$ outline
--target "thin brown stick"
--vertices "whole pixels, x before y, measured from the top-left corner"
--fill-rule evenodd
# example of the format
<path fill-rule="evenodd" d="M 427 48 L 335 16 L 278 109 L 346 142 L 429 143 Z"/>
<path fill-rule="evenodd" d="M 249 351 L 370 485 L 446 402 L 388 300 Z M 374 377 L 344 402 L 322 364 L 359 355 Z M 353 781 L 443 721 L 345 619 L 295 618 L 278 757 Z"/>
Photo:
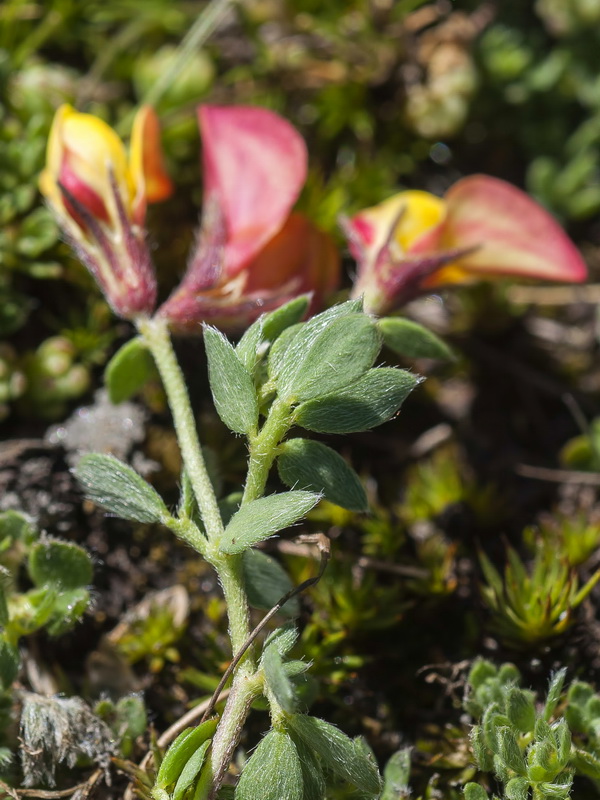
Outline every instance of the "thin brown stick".
<path fill-rule="evenodd" d="M 356 562 L 357 566 L 363 569 L 389 573 L 408 578 L 423 579 L 427 578 L 430 574 L 428 570 L 423 568 L 409 565 L 396 564 L 383 561 L 367 556 L 360 556 L 357 560 L 355 554 L 350 554 L 336 553 L 335 558 L 339 560 Z M 289 541 L 282 541 L 277 543 L 276 547 L 278 552 L 288 555 L 304 557 L 309 558 L 314 557 L 311 548 L 305 545 Z"/>
<path fill-rule="evenodd" d="M 546 468 L 532 465 L 521 464 L 515 467 L 515 472 L 521 476 L 550 482 L 600 486 L 600 473 Z"/>
<path fill-rule="evenodd" d="M 3 781 L 0 780 L 0 789 L 15 800 L 24 797 L 38 798 L 41 800 L 53 800 L 71 796 L 82 789 L 85 793 L 83 797 L 87 797 L 92 789 L 103 774 L 103 770 L 97 769 L 86 781 L 66 789 L 58 790 L 45 790 L 33 788 L 28 788 L 16 789 L 9 786 Z"/>
<path fill-rule="evenodd" d="M 252 643 L 268 623 L 283 606 L 291 599 L 318 582 L 322 577 L 330 556 L 330 541 L 323 533 L 313 535 L 309 535 L 298 537 L 297 541 L 307 544 L 316 544 L 320 554 L 320 564 L 318 574 L 306 580 L 286 593 L 271 609 L 258 624 L 250 634 L 236 655 L 223 675 L 203 716 L 201 722 L 205 721 L 209 717 L 213 710 L 220 693 L 241 659 Z"/>

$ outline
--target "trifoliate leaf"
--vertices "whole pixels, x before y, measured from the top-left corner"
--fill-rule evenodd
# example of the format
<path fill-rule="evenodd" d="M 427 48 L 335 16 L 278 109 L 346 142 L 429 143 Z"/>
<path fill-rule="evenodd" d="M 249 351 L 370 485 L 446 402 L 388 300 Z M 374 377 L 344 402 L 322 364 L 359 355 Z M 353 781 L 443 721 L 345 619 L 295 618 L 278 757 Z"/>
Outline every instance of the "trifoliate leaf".
<path fill-rule="evenodd" d="M 293 420 L 299 425 L 309 430 L 324 433 L 348 433 L 364 431 L 386 422 L 395 415 L 406 398 L 419 382 L 418 378 L 405 370 L 390 368 L 376 368 L 370 370 L 354 384 L 330 395 L 303 403 L 297 407 Z"/>
<path fill-rule="evenodd" d="M 243 505 L 233 516 L 224 533 L 220 546 L 222 552 L 230 554 L 240 553 L 248 548 L 288 527 L 306 515 L 320 499 L 319 495 L 303 491 L 290 491 L 264 497 Z"/>
<path fill-rule="evenodd" d="M 360 480 L 352 468 L 347 465 L 343 458 L 330 448 L 318 441 L 296 438 L 284 442 L 280 447 L 280 454 L 277 460 L 277 467 L 281 480 L 288 486 L 320 492 L 331 502 L 353 511 L 365 511 L 368 507 L 367 497 Z"/>
<path fill-rule="evenodd" d="M 255 430 L 258 422 L 258 402 L 251 375 L 237 356 L 234 348 L 222 333 L 217 329 L 204 325 L 204 339 L 208 362 L 209 380 L 215 406 L 220 418 L 230 430 L 242 434 L 249 434 Z"/>
<path fill-rule="evenodd" d="M 130 467 L 113 456 L 101 454 L 91 454 L 82 457 L 73 471 L 75 476 L 83 487 L 87 497 L 99 506 L 121 518 L 148 523 L 166 521 L 170 516 L 168 510 L 157 492 L 140 476 Z"/>

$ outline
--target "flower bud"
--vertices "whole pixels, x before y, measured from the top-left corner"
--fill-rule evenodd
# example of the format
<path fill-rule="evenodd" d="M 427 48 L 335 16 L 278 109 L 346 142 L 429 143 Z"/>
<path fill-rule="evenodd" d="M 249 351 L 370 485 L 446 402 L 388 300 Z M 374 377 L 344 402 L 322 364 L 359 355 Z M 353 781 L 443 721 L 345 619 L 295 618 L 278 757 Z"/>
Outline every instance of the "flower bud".
<path fill-rule="evenodd" d="M 137 113 L 133 126 L 129 158 L 119 137 L 107 124 L 92 115 L 80 113 L 64 104 L 55 115 L 48 144 L 46 167 L 40 178 L 40 188 L 78 255 L 95 278 L 115 313 L 124 318 L 150 313 L 154 307 L 156 296 L 156 283 L 145 239 L 144 223 L 147 203 L 165 199 L 171 192 L 171 183 L 163 169 L 160 151 L 158 121 L 152 108 L 144 107 Z"/>

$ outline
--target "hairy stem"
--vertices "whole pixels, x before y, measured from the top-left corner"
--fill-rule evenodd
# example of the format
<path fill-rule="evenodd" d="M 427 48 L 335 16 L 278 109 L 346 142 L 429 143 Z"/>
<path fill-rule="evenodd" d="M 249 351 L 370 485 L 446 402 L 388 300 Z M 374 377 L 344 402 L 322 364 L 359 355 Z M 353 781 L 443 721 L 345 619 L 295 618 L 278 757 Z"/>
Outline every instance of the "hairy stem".
<path fill-rule="evenodd" d="M 229 632 L 234 656 L 243 647 L 250 635 L 250 621 L 248 603 L 244 585 L 242 555 L 226 555 L 219 551 L 219 542 L 224 530 L 213 487 L 206 468 L 184 378 L 174 352 L 165 321 L 144 319 L 137 322 L 138 328 L 155 360 L 166 391 L 184 464 L 196 498 L 208 540 L 197 543 L 198 528 L 184 520 L 173 520 L 171 527 L 176 533 L 196 547 L 216 570 L 224 593 L 229 621 Z M 236 669 L 230 694 L 211 747 L 210 766 L 197 789 L 195 798 L 211 798 L 215 796 L 237 745 L 256 690 L 256 669 L 252 646 L 244 655 Z"/>
<path fill-rule="evenodd" d="M 208 474 L 198 438 L 195 422 L 184 377 L 174 352 L 166 322 L 157 318 L 137 320 L 137 326 L 157 365 L 167 395 L 184 464 L 199 507 L 200 513 L 209 539 L 218 539 L 223 532 L 223 525 L 213 487 Z"/>
<path fill-rule="evenodd" d="M 267 420 L 258 434 L 250 438 L 249 447 L 249 462 L 248 473 L 241 505 L 261 497 L 264 493 L 269 471 L 277 454 L 277 447 L 291 426 L 291 412 L 289 404 L 277 398 L 271 407 Z"/>

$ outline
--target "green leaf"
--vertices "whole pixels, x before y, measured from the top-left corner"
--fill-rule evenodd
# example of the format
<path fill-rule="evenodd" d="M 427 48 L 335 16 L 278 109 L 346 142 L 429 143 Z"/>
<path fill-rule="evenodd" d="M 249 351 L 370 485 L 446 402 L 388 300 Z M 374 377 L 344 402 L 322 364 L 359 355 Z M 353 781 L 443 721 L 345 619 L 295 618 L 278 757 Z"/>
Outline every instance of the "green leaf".
<path fill-rule="evenodd" d="M 381 781 L 377 767 L 372 758 L 363 751 L 362 747 L 348 737 L 336 727 L 320 719 L 303 715 L 295 715 L 289 719 L 290 730 L 316 753 L 320 756 L 326 766 L 339 777 L 349 782 L 373 798 L 379 797 Z"/>
<path fill-rule="evenodd" d="M 471 727 L 470 738 L 471 747 L 476 763 L 480 770 L 485 771 L 491 770 L 492 766 L 492 757 L 489 749 L 487 745 L 483 727 L 479 725 L 475 725 Z"/>
<path fill-rule="evenodd" d="M 293 660 L 284 662 L 284 672 L 292 680 L 300 676 L 304 676 L 310 665 L 306 662 L 295 659 L 294 658 Z"/>
<path fill-rule="evenodd" d="M 546 701 L 542 715 L 544 719 L 549 722 L 560 700 L 563 687 L 567 672 L 566 667 L 559 670 L 551 677 Z"/>
<path fill-rule="evenodd" d="M 296 746 L 300 760 L 302 772 L 304 788 L 303 800 L 324 800 L 326 791 L 326 786 L 324 772 L 321 762 L 317 754 L 310 748 L 305 745 L 303 741 L 297 738 L 294 742 Z"/>
<path fill-rule="evenodd" d="M 301 358 L 303 350 L 305 350 L 307 341 L 316 336 L 333 320 L 341 316 L 362 311 L 362 300 L 358 299 L 337 305 L 313 317 L 307 322 L 293 325 L 285 330 L 276 340 L 269 353 L 268 368 L 268 374 L 271 379 L 277 380 L 284 364 Z"/>
<path fill-rule="evenodd" d="M 433 333 L 414 321 L 401 317 L 381 318 L 377 324 L 387 347 L 402 356 L 410 358 L 427 358 L 449 360 L 454 359 L 454 355 L 446 343 Z"/>
<path fill-rule="evenodd" d="M 181 800 L 187 790 L 193 783 L 199 774 L 205 760 L 206 753 L 211 743 L 210 739 L 202 743 L 196 752 L 190 757 L 180 774 L 172 794 L 172 800 Z"/>
<path fill-rule="evenodd" d="M 28 571 L 32 581 L 37 586 L 51 585 L 59 589 L 76 589 L 87 586 L 92 582 L 93 574 L 92 562 L 88 554 L 78 545 L 56 539 L 45 538 L 33 545 L 30 551 L 28 561 Z"/>
<path fill-rule="evenodd" d="M 264 643 L 264 650 L 271 646 L 275 646 L 278 652 L 281 656 L 285 656 L 292 648 L 298 639 L 299 633 L 297 627 L 292 623 L 288 623 L 276 629 L 269 634 Z"/>
<path fill-rule="evenodd" d="M 581 749 L 575 749 L 572 758 L 573 765 L 578 772 L 597 781 L 600 780 L 600 758 L 599 758 L 593 754 Z"/>
<path fill-rule="evenodd" d="M 277 461 L 277 467 L 281 480 L 290 487 L 297 487 L 322 493 L 327 500 L 350 510 L 359 511 L 366 511 L 368 507 L 366 494 L 358 477 L 352 468 L 347 465 L 343 458 L 330 448 L 317 441 L 296 438 L 284 442 L 280 447 L 280 454 Z"/>
<path fill-rule="evenodd" d="M 303 403 L 297 407 L 294 417 L 295 422 L 306 429 L 322 433 L 350 433 L 364 431 L 386 422 L 395 415 L 406 398 L 419 382 L 419 378 L 404 370 L 393 368 L 376 368 L 370 370 L 353 385 L 331 395 Z"/>
<path fill-rule="evenodd" d="M 252 376 L 260 357 L 260 345 L 264 338 L 263 331 L 264 316 L 261 316 L 247 329 L 239 341 L 235 348 L 235 354 L 250 375 Z"/>
<path fill-rule="evenodd" d="M 525 778 L 517 777 L 512 779 L 506 784 L 505 793 L 507 800 L 527 800 L 529 796 L 529 781 Z"/>
<path fill-rule="evenodd" d="M 301 320 L 307 312 L 310 301 L 310 295 L 302 295 L 297 297 L 275 310 L 264 315 L 263 320 L 263 338 L 268 341 L 273 342 L 287 329 Z"/>
<path fill-rule="evenodd" d="M 321 497 L 317 494 L 301 491 L 290 491 L 267 496 L 243 505 L 233 516 L 224 533 L 220 546 L 221 551 L 228 554 L 240 553 L 255 544 L 264 540 L 295 523 L 314 507 Z"/>
<path fill-rule="evenodd" d="M 373 321 L 366 315 L 361 313 L 346 315 L 331 321 L 324 329 L 312 333 L 308 323 L 300 332 L 286 351 L 277 380 L 278 396 L 296 401 L 305 401 L 324 396 L 353 384 L 373 365 L 381 346 L 381 338 Z"/>
<path fill-rule="evenodd" d="M 204 324 L 204 339 L 208 362 L 209 380 L 215 406 L 220 418 L 228 428 L 234 432 L 248 435 L 256 429 L 258 422 L 258 401 L 251 376 L 238 357 L 232 345 L 221 332 Z"/>
<path fill-rule="evenodd" d="M 258 550 L 251 548 L 245 551 L 243 555 L 243 569 L 245 586 L 249 604 L 254 608 L 269 610 L 285 595 L 293 588 L 293 584 L 283 567 L 272 557 Z M 299 616 L 300 608 L 298 598 L 294 597 L 287 601 L 285 605 L 278 612 L 284 616 L 293 617 Z"/>
<path fill-rule="evenodd" d="M 18 541 L 29 543 L 37 537 L 37 531 L 28 518 L 23 514 L 14 510 L 10 510 L 0 513 L 0 543 L 4 544 L 4 541 L 8 539 L 7 544 Z"/>
<path fill-rule="evenodd" d="M 310 299 L 307 294 L 294 299 L 277 309 L 261 316 L 247 329 L 236 347 L 236 355 L 252 376 L 262 353 L 267 347 L 266 343 L 274 343 L 282 333 L 299 322 L 306 312 Z"/>
<path fill-rule="evenodd" d="M 518 731 L 522 733 L 527 733 L 533 731 L 536 717 L 534 700 L 530 693 L 516 687 L 510 687 L 506 694 L 506 713 L 511 722 Z"/>
<path fill-rule="evenodd" d="M 301 764 L 295 744 L 285 732 L 271 729 L 261 741 L 243 769 L 235 794 L 235 800 L 286 800 L 303 800 L 303 780 Z"/>
<path fill-rule="evenodd" d="M 272 644 L 265 649 L 261 660 L 267 685 L 284 711 L 292 714 L 296 709 L 296 700 L 293 687 L 285 671 L 282 658 L 275 645 Z"/>
<path fill-rule="evenodd" d="M 99 506 L 121 518 L 147 523 L 162 522 L 169 519 L 170 515 L 162 499 L 154 489 L 130 467 L 113 456 L 101 454 L 91 454 L 82 457 L 73 472 L 85 491 L 86 496 Z"/>
<path fill-rule="evenodd" d="M 510 769 L 518 775 L 526 775 L 525 761 L 522 753 L 519 747 L 515 733 L 509 728 L 502 728 L 498 731 L 499 755 L 504 764 Z"/>
<path fill-rule="evenodd" d="M 493 663 L 481 658 L 477 658 L 470 670 L 468 678 L 468 682 L 473 689 L 477 689 L 490 679 L 496 677 L 497 673 L 497 669 Z"/>
<path fill-rule="evenodd" d="M 409 781 L 411 762 L 411 747 L 406 747 L 392 754 L 385 767 L 383 774 L 384 785 L 380 800 L 400 800 L 400 798 L 409 797 Z"/>
<path fill-rule="evenodd" d="M 17 648 L 2 637 L 0 637 L 0 689 L 5 692 L 10 688 L 18 673 L 20 665 L 20 656 Z"/>
<path fill-rule="evenodd" d="M 111 402 L 117 404 L 127 400 L 142 388 L 149 379 L 156 374 L 156 368 L 153 359 L 142 338 L 136 337 L 123 345 L 110 360 L 105 370 L 104 381 L 107 388 Z"/>
<path fill-rule="evenodd" d="M 570 729 L 565 719 L 562 719 L 551 729 L 555 740 L 558 761 L 561 768 L 565 768 L 567 764 L 570 755 L 572 738 Z"/>
<path fill-rule="evenodd" d="M 464 800 L 489 800 L 489 796 L 483 787 L 476 783 L 470 782 L 465 785 L 464 790 Z"/>
<path fill-rule="evenodd" d="M 304 325 L 303 323 L 297 323 L 284 330 L 280 336 L 274 342 L 269 351 L 267 365 L 268 375 L 271 380 L 276 380 L 283 365 L 287 350 L 292 344 L 296 337 L 302 329 Z"/>
<path fill-rule="evenodd" d="M 230 494 L 219 500 L 218 505 L 222 521 L 224 526 L 227 526 L 229 522 L 240 507 L 243 496 L 243 492 L 239 491 Z"/>
<path fill-rule="evenodd" d="M 72 628 L 81 618 L 85 612 L 90 602 L 90 594 L 88 590 L 80 587 L 65 591 L 60 591 L 56 596 L 51 616 L 46 625 L 49 634 L 54 637 L 59 636 Z"/>
<path fill-rule="evenodd" d="M 175 783 L 179 778 L 185 766 L 194 753 L 206 742 L 212 739 L 216 730 L 218 720 L 214 718 L 206 721 L 195 728 L 189 728 L 185 730 L 172 742 L 163 759 L 156 778 L 155 787 L 163 790 Z"/>

